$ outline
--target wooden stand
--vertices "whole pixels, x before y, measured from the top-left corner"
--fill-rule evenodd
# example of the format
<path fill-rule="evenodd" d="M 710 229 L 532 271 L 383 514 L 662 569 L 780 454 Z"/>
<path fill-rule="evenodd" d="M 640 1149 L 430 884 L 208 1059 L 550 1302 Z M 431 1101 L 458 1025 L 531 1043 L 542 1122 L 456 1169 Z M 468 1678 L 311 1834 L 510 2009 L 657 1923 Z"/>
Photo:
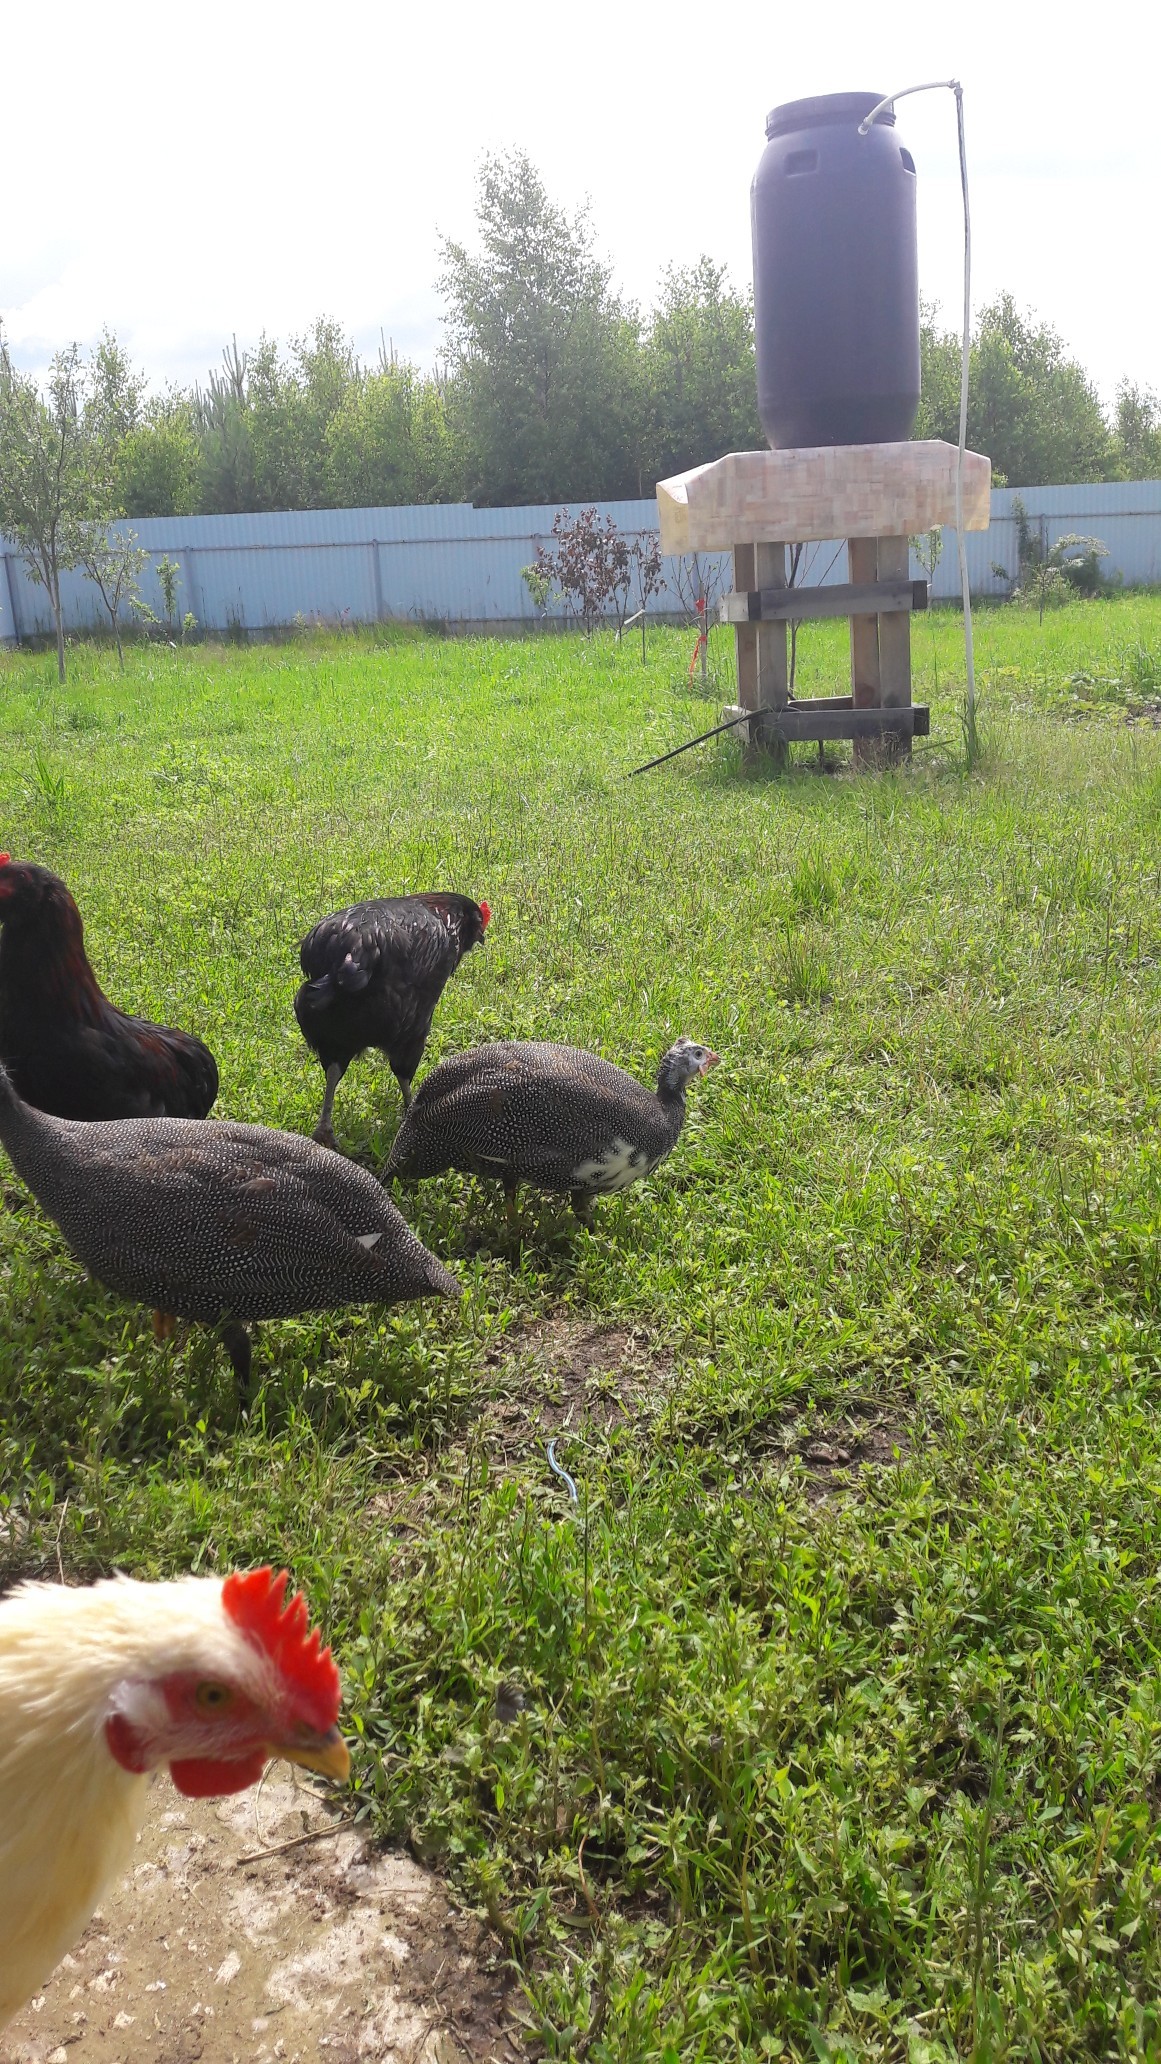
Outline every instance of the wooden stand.
<path fill-rule="evenodd" d="M 911 738 L 929 731 L 929 710 L 911 703 L 910 612 L 927 607 L 927 583 L 910 581 L 908 535 L 954 522 L 956 449 L 940 441 L 735 454 L 657 485 L 663 553 L 732 550 L 734 589 L 721 603 L 721 619 L 735 628 L 739 704 L 724 716 L 755 712 L 746 729 L 748 743 L 784 759 L 790 741 L 851 738 L 857 762 L 868 765 L 909 753 Z M 846 614 L 850 620 L 851 694 L 790 701 L 787 659 L 787 623 Z M 849 582 L 842 586 L 789 589 L 786 572 L 786 543 L 836 539 L 847 540 Z M 968 452 L 964 470 L 964 528 L 985 529 L 990 521 L 990 460 Z"/>

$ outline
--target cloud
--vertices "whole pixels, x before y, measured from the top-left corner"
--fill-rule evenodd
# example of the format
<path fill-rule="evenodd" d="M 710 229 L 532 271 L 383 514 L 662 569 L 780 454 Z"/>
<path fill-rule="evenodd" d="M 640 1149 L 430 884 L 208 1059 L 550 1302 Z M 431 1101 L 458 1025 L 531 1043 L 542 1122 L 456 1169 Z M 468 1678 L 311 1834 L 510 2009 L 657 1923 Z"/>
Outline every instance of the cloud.
<path fill-rule="evenodd" d="M 592 198 L 594 223 L 624 292 L 648 305 L 663 265 L 712 251 L 742 284 L 750 274 L 748 191 L 769 104 L 856 85 L 882 91 L 963 66 L 974 211 L 977 304 L 1006 287 L 1056 325 L 1108 392 L 1122 372 L 1158 382 L 1159 286 L 1141 251 L 1140 198 L 1154 180 L 1149 68 L 1123 61 L 1153 19 L 1133 0 L 1119 8 L 1116 36 L 1054 39 L 1022 11 L 981 0 L 966 37 L 950 18 L 889 20 L 838 0 L 825 24 L 742 0 L 727 20 L 680 0 L 658 16 L 590 0 L 583 15 L 548 15 L 521 0 L 475 14 L 392 9 L 346 0 L 322 13 L 249 9 L 206 0 L 193 15 L 128 0 L 115 14 L 63 0 L 47 62 L 40 17 L 25 9 L 7 27 L 6 159 L 22 173 L 0 256 L 0 309 L 20 362 L 39 365 L 58 344 L 112 327 L 156 383 L 204 377 L 228 340 L 302 332 L 319 313 L 335 316 L 372 355 L 381 330 L 423 363 L 438 349 L 438 235 L 471 236 L 474 169 L 482 150 L 525 147 L 563 202 Z M 900 103 L 899 124 L 919 164 L 921 278 L 926 292 L 957 322 L 961 237 L 952 96 L 935 94 Z"/>

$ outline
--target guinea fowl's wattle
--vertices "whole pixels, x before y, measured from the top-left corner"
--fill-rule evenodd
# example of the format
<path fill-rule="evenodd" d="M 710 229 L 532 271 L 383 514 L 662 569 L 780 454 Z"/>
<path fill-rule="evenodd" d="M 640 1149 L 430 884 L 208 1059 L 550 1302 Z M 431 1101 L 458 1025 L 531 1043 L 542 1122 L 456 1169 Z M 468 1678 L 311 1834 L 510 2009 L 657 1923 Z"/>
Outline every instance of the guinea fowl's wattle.
<path fill-rule="evenodd" d="M 717 1063 L 713 1050 L 682 1038 L 662 1058 L 655 1092 L 601 1057 L 572 1047 L 540 1042 L 501 1042 L 477 1048 L 441 1063 L 423 1083 L 402 1123 L 385 1174 L 408 1180 L 434 1175 L 448 1168 L 499 1178 L 512 1199 L 518 1183 L 570 1195 L 579 1216 L 586 1217 L 595 1196 L 620 1190 L 652 1172 L 676 1144 L 685 1117 L 685 1084 Z"/>
<path fill-rule="evenodd" d="M 383 1051 L 399 1083 L 405 1110 L 411 1101 L 411 1081 L 423 1054 L 436 1006 L 447 981 L 471 947 L 481 942 L 491 915 L 487 902 L 476 903 L 464 896 L 443 892 L 378 899 L 357 904 L 321 920 L 301 943 L 300 958 L 305 980 L 297 993 L 294 1007 L 302 1033 L 325 1069 L 326 1087 L 315 1139 L 336 1147 L 331 1118 L 334 1093 L 352 1059 L 370 1047 Z"/>
<path fill-rule="evenodd" d="M 458 1295 L 457 1281 L 415 1236 L 377 1181 L 367 1171 L 296 1135 L 228 1122 L 145 1119 L 86 1124 L 53 1118 L 24 1105 L 0 1066 L 0 1138 L 15 1168 L 77 1256 L 105 1287 L 167 1315 L 231 1328 L 225 1336 L 240 1382 L 249 1376 L 249 1347 L 243 1322 L 363 1303 L 389 1304 L 432 1295 Z"/>

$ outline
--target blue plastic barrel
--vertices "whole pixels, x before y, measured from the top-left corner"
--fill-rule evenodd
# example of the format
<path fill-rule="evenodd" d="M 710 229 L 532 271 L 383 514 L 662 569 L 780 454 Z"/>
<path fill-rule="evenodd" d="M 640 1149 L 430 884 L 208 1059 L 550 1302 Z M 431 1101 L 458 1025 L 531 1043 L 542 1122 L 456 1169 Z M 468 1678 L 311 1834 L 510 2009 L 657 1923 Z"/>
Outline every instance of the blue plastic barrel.
<path fill-rule="evenodd" d="M 904 440 L 912 433 L 920 398 L 920 368 L 915 165 L 898 136 L 893 111 L 883 113 L 864 137 L 857 128 L 882 95 L 849 92 L 797 101 L 771 110 L 766 125 L 767 144 L 751 188 L 759 414 L 773 449 Z"/>

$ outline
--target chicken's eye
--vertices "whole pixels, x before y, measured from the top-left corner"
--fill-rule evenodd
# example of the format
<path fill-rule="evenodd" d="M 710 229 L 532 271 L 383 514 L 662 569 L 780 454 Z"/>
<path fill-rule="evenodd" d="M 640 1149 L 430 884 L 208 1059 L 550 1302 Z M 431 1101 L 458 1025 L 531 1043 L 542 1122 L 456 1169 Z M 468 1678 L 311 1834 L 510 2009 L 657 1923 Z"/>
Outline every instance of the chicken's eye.
<path fill-rule="evenodd" d="M 195 1705 L 200 1713 L 214 1713 L 222 1711 L 232 1702 L 233 1694 L 227 1686 L 210 1682 L 201 1684 L 197 1689 L 195 1696 Z"/>

